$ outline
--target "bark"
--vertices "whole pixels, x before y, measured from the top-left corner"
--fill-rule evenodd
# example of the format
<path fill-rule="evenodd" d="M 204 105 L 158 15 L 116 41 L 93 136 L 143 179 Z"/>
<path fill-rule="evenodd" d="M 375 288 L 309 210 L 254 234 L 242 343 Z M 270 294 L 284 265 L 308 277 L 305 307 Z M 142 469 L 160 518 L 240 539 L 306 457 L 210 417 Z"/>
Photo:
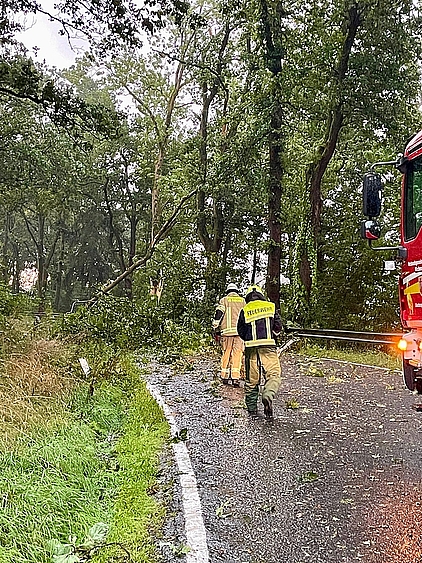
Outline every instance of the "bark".
<path fill-rule="evenodd" d="M 110 245 L 113 249 L 115 243 L 117 247 L 117 258 L 121 272 L 126 271 L 127 267 L 125 259 L 125 254 L 123 240 L 118 227 L 115 223 L 114 214 L 108 191 L 108 186 L 109 180 L 107 179 L 103 187 L 104 198 L 106 205 L 108 217 L 109 231 L 109 239 Z M 125 292 L 128 297 L 131 298 L 131 292 L 130 290 L 131 286 L 130 279 L 129 277 L 125 279 Z"/>
<path fill-rule="evenodd" d="M 270 131 L 268 136 L 269 148 L 269 186 L 268 209 L 269 243 L 266 286 L 268 298 L 279 308 L 280 300 L 281 241 L 281 228 L 280 217 L 283 175 L 284 173 L 281 156 L 283 151 L 283 129 L 284 113 L 282 103 L 281 83 L 283 54 L 283 31 L 281 23 L 285 14 L 282 2 L 276 2 L 270 7 L 266 0 L 261 0 L 260 4 L 261 10 L 261 20 L 263 41 L 266 57 L 266 64 L 268 69 L 272 74 L 272 108 L 270 122 Z"/>
<path fill-rule="evenodd" d="M 156 117 L 149 107 L 140 96 L 135 93 L 126 83 L 124 87 L 129 94 L 138 105 L 142 112 L 148 116 L 152 122 L 157 140 L 157 153 L 154 166 L 154 173 L 153 184 L 151 188 L 151 242 L 160 228 L 162 220 L 162 211 L 160 199 L 160 182 L 162 174 L 162 170 L 167 152 L 169 142 L 172 120 L 177 98 L 182 87 L 183 74 L 186 66 L 183 61 L 179 61 L 177 66 L 171 91 L 167 104 L 165 120 L 163 126 L 161 127 Z M 182 49 L 183 54 L 185 52 L 192 38 L 192 35 L 186 42 Z"/>
<path fill-rule="evenodd" d="M 154 179 L 151 196 L 152 200 L 151 208 L 152 210 L 152 225 L 151 239 L 152 241 L 161 224 L 162 218 L 162 212 L 160 200 L 160 180 L 165 157 L 167 150 L 169 139 L 171 123 L 177 97 L 180 91 L 182 84 L 182 78 L 185 67 L 184 63 L 180 62 L 177 67 L 171 94 L 168 101 L 163 133 L 158 145 L 158 152 L 155 164 L 154 173 Z"/>
<path fill-rule="evenodd" d="M 18 293 L 20 290 L 20 275 L 22 270 L 20 258 L 19 245 L 15 241 L 11 243 L 13 254 L 12 278 L 12 289 L 14 293 Z"/>
<path fill-rule="evenodd" d="M 205 296 L 204 301 L 210 306 L 214 306 L 215 297 L 221 289 L 220 285 L 222 281 L 216 274 L 218 263 L 217 256 L 221 249 L 224 237 L 224 229 L 225 221 L 222 209 L 221 203 L 218 199 L 212 198 L 211 213 L 210 218 L 207 203 L 209 196 L 206 189 L 207 179 L 208 157 L 207 149 L 209 116 L 211 105 L 220 90 L 224 90 L 225 94 L 223 114 L 227 109 L 227 91 L 222 78 L 224 63 L 224 54 L 227 48 L 231 31 L 229 23 L 227 21 L 218 54 L 216 66 L 212 74 L 213 78 L 210 85 L 207 81 L 202 84 L 202 107 L 199 134 L 200 141 L 199 156 L 200 176 L 199 180 L 200 184 L 197 196 L 197 216 L 196 229 L 198 237 L 204 247 L 207 265 L 205 271 Z"/>
<path fill-rule="evenodd" d="M 64 258 L 65 252 L 65 244 L 63 234 L 60 234 L 60 252 L 57 267 L 56 280 L 55 295 L 54 308 L 57 312 L 60 308 L 63 279 Z"/>
<path fill-rule="evenodd" d="M 1 275 L 3 282 L 7 285 L 9 281 L 10 274 L 8 265 L 9 263 L 8 247 L 9 247 L 10 222 L 10 215 L 7 213 L 5 217 L 4 228 L 4 233 L 2 247 Z"/>
<path fill-rule="evenodd" d="M 281 130 L 283 123 L 283 113 L 281 105 L 276 98 L 274 105 L 273 113 L 271 119 L 271 132 L 269 138 L 269 157 L 270 169 L 269 192 L 268 210 L 269 232 L 270 241 L 268 253 L 267 276 L 267 294 L 269 299 L 279 307 L 280 299 L 280 280 L 281 258 L 281 230 L 280 215 L 282 191 L 282 181 L 284 172 L 281 160 L 282 146 L 283 141 Z"/>
<path fill-rule="evenodd" d="M 138 220 L 137 215 L 135 211 L 130 215 L 129 219 L 130 225 L 130 239 L 129 246 L 128 267 L 130 268 L 133 264 L 133 260 L 136 254 L 136 235 Z M 131 300 L 133 297 L 133 276 L 128 276 L 125 280 L 125 288 L 126 294 Z"/>
<path fill-rule="evenodd" d="M 48 253 L 46 253 L 45 242 L 45 216 L 41 213 L 37 213 L 37 226 L 35 230 L 24 213 L 23 216 L 27 229 L 34 244 L 36 252 L 36 266 L 38 274 L 37 282 L 36 286 L 37 290 L 37 295 L 39 302 L 38 312 L 43 313 L 45 309 L 46 292 L 48 283 L 48 273 L 55 251 L 56 247 L 61 231 L 60 227 L 58 225 L 56 232 L 55 237 Z"/>
<path fill-rule="evenodd" d="M 221 258 L 221 282 L 223 286 L 226 286 L 229 280 L 227 278 L 228 270 L 227 266 L 227 262 L 228 254 L 231 248 L 231 237 L 229 232 L 226 237 L 224 242 L 222 255 Z"/>
<path fill-rule="evenodd" d="M 38 238 L 33 239 L 35 243 L 37 261 L 36 265 L 38 273 L 37 284 L 37 295 L 40 302 L 38 312 L 44 312 L 45 304 L 45 298 L 47 278 L 46 262 L 44 246 L 45 226 L 45 217 L 41 215 L 38 215 Z"/>
<path fill-rule="evenodd" d="M 129 163 L 122 154 L 125 165 L 125 172 L 122 181 L 122 185 L 127 203 L 124 207 L 125 214 L 130 226 L 129 231 L 129 242 L 126 248 L 118 225 L 116 223 L 112 203 L 111 204 L 108 188 L 108 179 L 103 187 L 104 199 L 106 204 L 109 227 L 109 241 L 112 248 L 116 245 L 117 258 L 121 273 L 125 272 L 133 263 L 133 259 L 136 254 L 137 227 L 139 220 L 137 205 L 136 201 L 129 188 L 129 175 L 128 173 Z M 131 300 L 133 296 L 133 281 L 131 276 L 127 276 L 124 281 L 124 287 L 125 295 Z"/>
<path fill-rule="evenodd" d="M 256 278 L 258 263 L 258 253 L 257 242 L 255 239 L 254 246 L 253 257 L 252 266 L 251 283 L 252 285 L 256 283 Z"/>
<path fill-rule="evenodd" d="M 347 73 L 350 56 L 358 28 L 362 22 L 359 7 L 355 4 L 349 7 L 345 24 L 345 37 L 338 64 L 335 70 L 334 75 L 336 86 L 332 96 L 332 105 L 327 120 L 326 132 L 323 144 L 319 148 L 315 160 L 309 164 L 306 175 L 306 182 L 310 205 L 309 220 L 313 237 L 313 243 L 316 254 L 320 256 L 322 213 L 322 203 L 321 186 L 324 175 L 336 149 L 344 118 L 341 90 Z M 307 300 L 309 305 L 313 285 L 312 270 L 309 266 L 310 258 L 305 251 L 301 258 L 301 263 L 299 268 L 301 280 L 306 292 Z"/>
<path fill-rule="evenodd" d="M 216 254 L 220 251 L 224 234 L 224 219 L 221 208 L 221 203 L 217 200 L 213 199 L 212 212 L 212 218 L 210 228 L 207 217 L 206 202 L 207 195 L 206 190 L 208 157 L 207 148 L 208 129 L 209 113 L 211 105 L 221 87 L 225 87 L 222 80 L 223 62 L 224 54 L 228 44 L 231 30 L 227 22 L 224 32 L 223 38 L 220 47 L 212 85 L 209 87 L 208 83 L 204 82 L 202 86 L 202 107 L 199 133 L 200 141 L 200 186 L 197 197 L 197 234 L 204 248 L 208 259 L 211 254 Z"/>

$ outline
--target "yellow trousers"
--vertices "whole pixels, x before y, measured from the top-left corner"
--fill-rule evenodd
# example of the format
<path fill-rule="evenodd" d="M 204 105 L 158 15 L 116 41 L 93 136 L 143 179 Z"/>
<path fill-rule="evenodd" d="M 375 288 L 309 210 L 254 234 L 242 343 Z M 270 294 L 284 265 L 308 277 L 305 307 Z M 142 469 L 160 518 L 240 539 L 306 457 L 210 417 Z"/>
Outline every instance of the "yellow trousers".
<path fill-rule="evenodd" d="M 245 359 L 246 377 L 244 389 L 245 391 L 245 400 L 248 410 L 252 411 L 256 410 L 259 392 L 260 375 L 262 371 L 264 383 L 262 391 L 262 399 L 268 398 L 272 401 L 280 386 L 281 382 L 281 367 L 275 346 L 264 347 L 256 347 L 246 348 Z"/>
<path fill-rule="evenodd" d="M 239 380 L 242 362 L 242 358 L 244 346 L 242 339 L 238 336 L 223 336 L 221 338 L 221 342 L 223 353 L 221 363 L 221 375 L 222 379 L 229 379 L 230 377 L 234 380 Z"/>

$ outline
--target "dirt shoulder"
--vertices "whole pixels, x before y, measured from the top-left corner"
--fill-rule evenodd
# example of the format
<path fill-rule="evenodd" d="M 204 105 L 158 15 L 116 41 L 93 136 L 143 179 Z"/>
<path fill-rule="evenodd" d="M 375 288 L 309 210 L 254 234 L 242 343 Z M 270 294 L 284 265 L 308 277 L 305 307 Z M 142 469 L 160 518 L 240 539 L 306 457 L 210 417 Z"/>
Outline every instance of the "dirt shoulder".
<path fill-rule="evenodd" d="M 422 414 L 412 409 L 417 399 L 403 387 L 400 373 L 292 355 L 283 355 L 283 383 L 274 403 L 275 421 L 267 422 L 262 415 L 256 420 L 250 420 L 243 406 L 243 390 L 221 385 L 216 381 L 217 359 L 209 357 L 197 357 L 187 366 L 172 368 L 156 365 L 150 379 L 157 387 L 172 411 L 180 428 L 188 430 L 187 444 L 198 484 L 207 536 L 211 563 L 349 563 L 354 562 L 377 563 L 420 563 L 422 554 L 421 509 L 422 499 L 420 449 L 422 430 Z"/>

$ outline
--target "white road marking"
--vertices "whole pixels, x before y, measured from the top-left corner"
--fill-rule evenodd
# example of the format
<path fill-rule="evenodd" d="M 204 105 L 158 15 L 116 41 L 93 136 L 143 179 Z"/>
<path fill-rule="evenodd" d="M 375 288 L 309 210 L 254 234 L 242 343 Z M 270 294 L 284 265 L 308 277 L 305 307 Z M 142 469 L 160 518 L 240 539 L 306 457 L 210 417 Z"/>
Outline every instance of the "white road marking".
<path fill-rule="evenodd" d="M 183 510 L 184 510 L 186 539 L 190 550 L 186 555 L 186 563 L 209 563 L 209 558 L 205 526 L 203 521 L 201 505 L 196 480 L 191 463 L 188 451 L 184 442 L 181 441 L 173 443 L 173 448 L 179 472 L 179 477 L 181 486 Z M 171 433 L 174 438 L 180 433 L 174 417 L 170 409 L 157 389 L 149 383 L 147 383 L 147 388 L 162 409 L 171 429 Z"/>

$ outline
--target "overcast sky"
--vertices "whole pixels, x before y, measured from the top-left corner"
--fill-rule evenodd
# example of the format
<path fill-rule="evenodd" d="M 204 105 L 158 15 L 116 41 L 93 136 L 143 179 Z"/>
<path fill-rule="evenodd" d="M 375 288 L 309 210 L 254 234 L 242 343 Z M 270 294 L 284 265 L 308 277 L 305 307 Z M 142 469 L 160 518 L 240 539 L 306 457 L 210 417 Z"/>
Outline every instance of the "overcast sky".
<path fill-rule="evenodd" d="M 60 25 L 42 14 L 36 15 L 27 15 L 24 20 L 20 21 L 24 23 L 26 30 L 16 37 L 27 47 L 31 54 L 35 57 L 35 53 L 34 48 L 38 48 L 36 59 L 41 62 L 45 60 L 48 66 L 54 66 L 58 68 L 65 68 L 71 66 L 74 62 L 76 57 L 82 54 L 83 50 L 83 41 L 74 39 L 71 48 L 67 36 L 59 35 Z M 56 13 L 53 7 L 54 0 L 44 0 L 41 3 L 43 9 Z"/>

